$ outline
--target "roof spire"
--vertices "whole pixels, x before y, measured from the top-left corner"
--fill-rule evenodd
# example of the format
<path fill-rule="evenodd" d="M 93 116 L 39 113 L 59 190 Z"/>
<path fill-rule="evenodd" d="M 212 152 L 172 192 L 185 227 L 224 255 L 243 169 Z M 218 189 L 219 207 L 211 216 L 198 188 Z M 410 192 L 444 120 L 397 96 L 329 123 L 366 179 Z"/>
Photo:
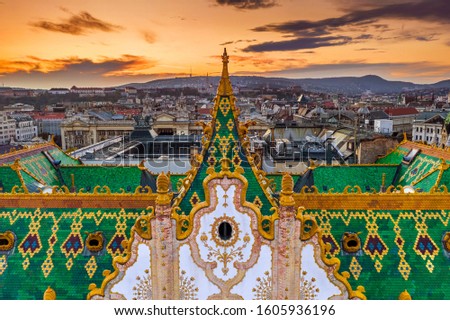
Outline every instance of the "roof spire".
<path fill-rule="evenodd" d="M 233 95 L 232 88 L 229 78 L 228 67 L 229 57 L 227 54 L 226 48 L 224 48 L 224 51 L 222 57 L 223 66 L 222 73 L 218 89 L 217 95 L 220 96 L 228 96 Z"/>

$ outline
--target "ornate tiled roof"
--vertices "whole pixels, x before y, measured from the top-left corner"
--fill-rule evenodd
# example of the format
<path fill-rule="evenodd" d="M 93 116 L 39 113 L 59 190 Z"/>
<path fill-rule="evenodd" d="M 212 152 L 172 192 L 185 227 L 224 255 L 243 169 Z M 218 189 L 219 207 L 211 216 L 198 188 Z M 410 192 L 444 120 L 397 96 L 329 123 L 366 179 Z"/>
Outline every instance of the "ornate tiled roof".
<path fill-rule="evenodd" d="M 0 168 L 0 238 L 6 235 L 12 235 L 12 241 L 0 242 L 0 299 L 41 299 L 49 286 L 56 294 L 58 299 L 85 299 L 91 284 L 100 285 L 104 275 L 104 270 L 111 269 L 113 258 L 125 255 L 123 241 L 127 240 L 133 226 L 138 218 L 149 213 L 155 197 L 151 191 L 141 187 L 141 175 L 143 171 L 140 167 L 89 167 L 81 166 L 79 161 L 68 156 L 54 145 L 50 143 L 4 155 L 1 160 L 5 163 Z M 69 190 L 73 173 L 76 189 Z M 52 188 L 51 194 L 45 194 L 50 190 L 43 190 L 44 185 Z M 89 184 L 90 190 L 85 189 Z"/>
<path fill-rule="evenodd" d="M 447 158 L 450 154 L 445 150 L 410 142 L 405 140 L 396 149 L 377 161 L 379 165 L 339 167 L 319 167 L 310 171 L 314 173 L 313 188 L 304 188 L 301 193 L 294 195 L 297 206 L 303 207 L 300 217 L 305 221 L 317 226 L 318 233 L 324 245 L 326 259 L 338 258 L 340 262 L 340 272 L 349 282 L 352 288 L 364 287 L 365 295 L 368 299 L 397 299 L 400 293 L 406 291 L 415 299 L 450 299 L 450 277 L 447 272 L 450 265 L 450 234 L 449 230 L 450 206 L 450 196 L 447 189 L 450 185 L 450 173 Z M 380 184 L 381 173 L 385 173 L 385 189 L 378 188 L 376 193 L 365 192 L 363 184 Z M 326 193 L 320 188 L 324 183 L 335 190 Z M 352 247 L 347 246 L 348 241 L 353 241 Z M 346 183 L 350 187 L 342 189 Z M 357 184 L 361 188 L 351 188 Z"/>
<path fill-rule="evenodd" d="M 411 142 L 405 140 L 394 150 L 384 157 L 378 159 L 377 164 L 391 163 L 399 165 L 399 172 L 393 184 L 395 186 L 399 185 L 405 187 L 410 186 L 422 192 L 428 192 L 434 188 L 438 188 L 442 185 L 449 187 L 448 181 L 441 178 L 447 175 L 450 162 L 450 153 L 444 149 L 418 143 Z M 409 154 L 413 154 L 412 158 L 408 159 Z"/>
<path fill-rule="evenodd" d="M 337 257 L 340 261 L 340 270 L 348 280 L 353 289 L 363 285 L 367 299 L 397 299 L 398 295 L 406 289 L 414 299 L 450 299 L 450 277 L 448 270 L 450 264 L 448 252 L 443 249 L 442 242 L 449 225 L 450 210 L 389 210 L 361 210 L 353 202 L 353 209 L 308 209 L 302 213 L 314 218 L 321 229 L 320 236 L 323 242 L 327 246 L 326 257 L 330 258 Z M 346 236 L 351 234 L 357 237 L 355 252 L 344 251 Z M 442 208 L 450 208 L 450 202 L 441 203 Z M 414 204 L 409 206 L 414 209 Z"/>
<path fill-rule="evenodd" d="M 100 208 L 94 209 L 40 208 L 1 208 L 0 213 L 0 233 L 3 234 L 7 231 L 13 232 L 15 242 L 11 250 L 0 251 L 0 299 L 42 299 L 45 290 L 50 286 L 57 294 L 58 299 L 85 299 L 90 284 L 100 284 L 103 277 L 104 270 L 111 268 L 113 258 L 124 255 L 123 241 L 128 239 L 128 235 L 137 218 L 145 213 L 145 209 L 108 209 Z M 89 235 L 98 234 L 97 243 L 101 245 L 96 248 L 89 244 Z"/>

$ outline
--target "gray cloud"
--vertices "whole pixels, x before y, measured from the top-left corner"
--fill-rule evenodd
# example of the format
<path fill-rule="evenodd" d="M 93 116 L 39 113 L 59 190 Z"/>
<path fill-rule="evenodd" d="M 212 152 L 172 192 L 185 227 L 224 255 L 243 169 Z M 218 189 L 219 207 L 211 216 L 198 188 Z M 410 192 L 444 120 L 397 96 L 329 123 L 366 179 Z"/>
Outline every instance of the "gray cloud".
<path fill-rule="evenodd" d="M 326 0 L 333 3 L 337 5 L 341 10 L 348 11 L 352 11 L 356 8 L 371 8 L 378 7 L 391 4 L 403 4 L 423 1 L 421 0 Z"/>
<path fill-rule="evenodd" d="M 422 36 L 418 36 L 414 38 L 419 41 L 423 41 L 427 42 L 437 40 L 435 37 L 435 34 L 430 34 L 432 35 Z"/>
<path fill-rule="evenodd" d="M 252 10 L 256 9 L 269 8 L 274 6 L 278 4 L 276 0 L 216 0 L 216 1 L 219 5 L 223 5 L 232 6 L 238 9 L 248 9 Z"/>
<path fill-rule="evenodd" d="M 273 42 L 266 42 L 258 44 L 251 45 L 243 49 L 243 51 L 248 52 L 254 52 L 277 51 L 289 51 L 296 50 L 311 49 L 323 47 L 338 46 L 347 44 L 352 42 L 352 38 L 344 36 L 329 36 L 331 37 L 305 38 L 298 38 L 290 40 L 281 41 Z"/>
<path fill-rule="evenodd" d="M 231 41 L 224 42 L 218 45 L 222 46 L 231 44 L 244 43 L 248 43 L 255 42 L 258 40 L 254 39 L 239 39 L 241 40 Z"/>
<path fill-rule="evenodd" d="M 232 44 L 235 42 L 233 41 L 229 41 L 219 44 L 221 46 L 230 45 L 228 44 Z"/>
<path fill-rule="evenodd" d="M 74 14 L 69 18 L 57 23 L 49 21 L 43 20 L 35 22 L 31 22 L 30 25 L 34 27 L 43 29 L 48 31 L 65 33 L 73 35 L 83 35 L 91 31 L 116 32 L 124 28 L 118 26 L 94 17 L 90 13 L 83 11 L 78 14 Z"/>
<path fill-rule="evenodd" d="M 392 3 L 387 1 L 381 2 L 366 0 L 361 3 L 357 0 L 346 2 L 347 13 L 341 16 L 314 21 L 310 20 L 297 20 L 280 23 L 273 23 L 253 28 L 254 32 L 273 32 L 280 33 L 287 37 L 295 37 L 295 39 L 285 41 L 269 42 L 248 46 L 244 51 L 251 52 L 296 50 L 332 46 L 343 45 L 353 42 L 362 42 L 372 39 L 383 40 L 389 37 L 375 36 L 368 29 L 377 30 L 380 34 L 391 30 L 387 24 L 379 23 L 379 19 L 417 20 L 445 24 L 450 24 L 450 0 L 434 0 L 408 1 L 396 0 Z M 413 36 L 402 34 L 403 39 L 414 39 L 418 41 L 431 41 L 435 40 L 436 31 L 432 34 L 423 34 L 423 32 L 418 32 Z M 338 35 L 343 32 L 362 32 L 360 36 L 353 37 Z"/>
<path fill-rule="evenodd" d="M 299 33 L 312 30 L 316 31 L 321 30 L 324 32 L 332 30 L 336 28 L 352 25 L 367 25 L 372 24 L 383 18 L 388 18 L 412 20 L 421 20 L 429 22 L 450 23 L 450 1 L 446 0 L 425 0 L 418 2 L 388 4 L 383 6 L 365 10 L 356 10 L 336 18 L 329 18 L 316 21 L 304 20 L 298 20 L 275 24 L 269 24 L 254 28 L 253 31 L 261 32 L 265 32 L 269 31 L 295 35 L 299 35 Z M 378 24 L 377 27 L 388 27 L 383 24 Z"/>
<path fill-rule="evenodd" d="M 353 39 L 360 40 L 365 40 L 372 39 L 373 37 L 373 35 L 369 34 L 362 34 L 358 36 Z"/>

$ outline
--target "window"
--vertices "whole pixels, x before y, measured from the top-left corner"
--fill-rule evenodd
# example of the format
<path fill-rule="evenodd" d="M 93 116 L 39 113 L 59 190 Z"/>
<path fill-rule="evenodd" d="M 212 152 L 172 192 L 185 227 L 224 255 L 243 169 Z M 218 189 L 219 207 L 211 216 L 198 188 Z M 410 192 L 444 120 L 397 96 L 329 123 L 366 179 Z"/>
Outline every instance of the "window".
<path fill-rule="evenodd" d="M 218 233 L 221 240 L 226 241 L 230 239 L 232 235 L 232 231 L 233 232 L 231 224 L 226 221 L 222 221 L 224 222 L 221 222 L 218 228 Z"/>
<path fill-rule="evenodd" d="M 450 232 L 446 232 L 443 237 L 442 239 L 443 245 L 445 252 L 450 253 Z"/>
<path fill-rule="evenodd" d="M 0 252 L 3 252 L 10 251 L 14 248 L 15 242 L 15 237 L 14 233 L 10 232 L 11 231 L 7 231 L 3 233 L 0 233 Z"/>
<path fill-rule="evenodd" d="M 102 232 L 96 232 L 92 233 L 89 233 L 86 238 L 85 242 L 85 246 L 86 250 L 88 250 L 83 253 L 85 255 L 97 255 L 101 253 L 101 252 L 104 248 L 104 242 L 105 244 L 104 238 Z"/>
<path fill-rule="evenodd" d="M 358 234 L 357 233 L 345 232 L 342 239 L 342 244 L 343 250 L 347 253 L 357 253 L 361 248 L 361 241 Z"/>

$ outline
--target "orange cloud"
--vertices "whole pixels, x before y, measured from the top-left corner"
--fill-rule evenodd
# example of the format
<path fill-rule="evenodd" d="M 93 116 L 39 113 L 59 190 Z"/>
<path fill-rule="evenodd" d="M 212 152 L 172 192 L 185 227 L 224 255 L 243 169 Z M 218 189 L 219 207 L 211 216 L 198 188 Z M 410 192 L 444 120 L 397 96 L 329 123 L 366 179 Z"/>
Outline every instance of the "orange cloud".
<path fill-rule="evenodd" d="M 156 61 L 150 60 L 141 56 L 127 55 L 123 55 L 119 58 L 115 58 L 103 57 L 97 61 L 85 58 L 73 57 L 63 58 L 50 60 L 32 56 L 28 56 L 26 60 L 19 60 L 15 61 L 5 60 L 0 60 L 0 74 L 10 74 L 19 72 L 32 73 L 30 72 L 45 73 L 43 74 L 66 71 L 67 73 L 74 72 L 78 74 L 93 74 L 100 75 L 104 77 L 147 74 L 147 70 L 156 65 Z"/>
<path fill-rule="evenodd" d="M 143 34 L 144 39 L 147 43 L 152 44 L 156 41 L 156 34 L 154 32 L 150 31 L 142 31 L 142 36 Z"/>
<path fill-rule="evenodd" d="M 67 65 L 80 63 L 83 61 L 78 58 L 72 58 L 49 60 L 43 59 L 32 56 L 27 56 L 28 60 L 0 60 L 0 74 L 5 74 L 18 72 L 22 71 L 28 73 L 34 71 L 44 73 L 61 70 L 65 68 Z"/>
<path fill-rule="evenodd" d="M 90 13 L 83 11 L 78 14 L 72 14 L 71 18 L 65 19 L 61 22 L 57 23 L 49 21 L 43 20 L 35 22 L 30 23 L 31 26 L 49 31 L 65 33 L 73 35 L 83 35 L 91 31 L 116 32 L 124 28 L 99 19 L 94 17 Z M 62 10 L 66 12 L 66 10 Z"/>
<path fill-rule="evenodd" d="M 156 61 L 150 60 L 146 58 L 141 56 L 127 55 L 122 55 L 121 59 L 111 60 L 106 60 L 102 63 L 111 63 L 117 66 L 118 68 L 110 71 L 103 74 L 104 76 L 108 77 L 119 76 L 117 77 L 126 76 L 143 75 L 148 74 L 148 70 L 156 66 Z"/>

